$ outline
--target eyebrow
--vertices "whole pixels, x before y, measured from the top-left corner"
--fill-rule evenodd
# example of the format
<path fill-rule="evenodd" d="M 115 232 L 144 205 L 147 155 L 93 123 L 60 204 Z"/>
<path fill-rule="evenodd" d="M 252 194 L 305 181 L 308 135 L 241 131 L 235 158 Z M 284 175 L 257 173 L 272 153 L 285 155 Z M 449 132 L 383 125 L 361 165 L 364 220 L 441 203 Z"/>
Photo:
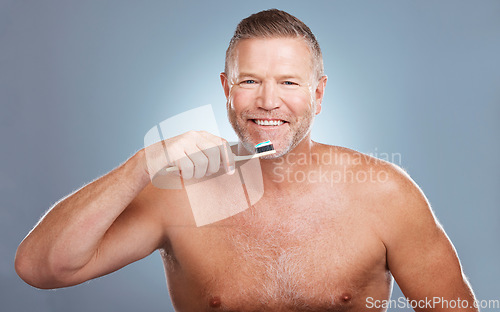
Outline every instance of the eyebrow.
<path fill-rule="evenodd" d="M 300 75 L 290 74 L 283 74 L 276 77 L 280 80 L 285 79 L 302 79 Z M 248 77 L 254 77 L 258 78 L 260 76 L 256 74 L 249 72 L 243 72 L 238 75 L 237 78 Z"/>
<path fill-rule="evenodd" d="M 248 72 L 245 72 L 241 73 L 237 76 L 238 78 L 250 76 L 251 77 L 258 77 L 258 75 L 253 73 Z"/>

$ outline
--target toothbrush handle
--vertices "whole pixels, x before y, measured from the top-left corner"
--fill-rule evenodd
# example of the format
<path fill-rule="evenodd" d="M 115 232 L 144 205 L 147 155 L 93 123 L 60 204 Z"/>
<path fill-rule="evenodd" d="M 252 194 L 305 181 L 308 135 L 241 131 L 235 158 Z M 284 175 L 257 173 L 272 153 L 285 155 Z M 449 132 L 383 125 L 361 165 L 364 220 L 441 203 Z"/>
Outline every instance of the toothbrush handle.
<path fill-rule="evenodd" d="M 240 161 L 247 160 L 255 158 L 258 158 L 263 156 L 270 155 L 276 153 L 276 151 L 274 150 L 269 150 L 271 151 L 261 152 L 263 153 L 258 153 L 250 155 L 238 156 L 234 156 L 235 161 Z"/>
<path fill-rule="evenodd" d="M 234 156 L 234 160 L 237 161 L 250 160 L 248 159 L 258 158 L 264 156 L 273 154 L 277 151 L 274 150 L 270 150 L 272 151 L 268 151 L 251 155 L 238 156 Z M 165 168 L 165 171 L 168 172 L 177 171 L 179 170 L 177 166 L 171 166 L 173 167 L 169 167 Z"/>

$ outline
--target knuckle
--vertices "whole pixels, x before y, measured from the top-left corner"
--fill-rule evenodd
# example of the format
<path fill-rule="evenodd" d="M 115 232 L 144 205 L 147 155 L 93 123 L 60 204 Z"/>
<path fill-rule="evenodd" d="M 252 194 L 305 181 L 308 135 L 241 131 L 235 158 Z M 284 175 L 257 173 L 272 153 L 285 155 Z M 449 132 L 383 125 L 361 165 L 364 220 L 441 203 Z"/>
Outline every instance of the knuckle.
<path fill-rule="evenodd" d="M 208 157 L 212 158 L 220 156 L 219 155 L 219 149 L 216 147 L 211 147 L 207 149 L 206 148 L 205 153 L 206 153 Z"/>
<path fill-rule="evenodd" d="M 193 129 L 191 135 L 196 138 L 198 138 L 202 136 L 201 133 L 201 131 L 195 131 Z"/>

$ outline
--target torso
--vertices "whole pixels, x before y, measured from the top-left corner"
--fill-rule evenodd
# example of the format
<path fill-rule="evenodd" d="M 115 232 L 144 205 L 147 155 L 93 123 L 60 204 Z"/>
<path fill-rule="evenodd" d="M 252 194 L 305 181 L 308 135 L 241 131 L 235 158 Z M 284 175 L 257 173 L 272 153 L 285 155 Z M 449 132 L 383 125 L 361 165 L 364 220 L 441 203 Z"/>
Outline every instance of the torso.
<path fill-rule="evenodd" d="M 281 192 L 266 192 L 261 200 L 245 211 L 215 223 L 199 227 L 194 226 L 185 210 L 186 200 L 175 208 L 184 212 L 171 212 L 184 216 L 184 221 L 168 228 L 168 242 L 162 252 L 166 269 L 171 299 L 177 311 L 361 311 L 366 309 L 366 298 L 387 299 L 390 295 L 392 279 L 386 265 L 385 248 L 374 228 L 372 213 L 368 212 L 370 203 L 360 187 L 350 184 L 338 184 L 333 189 L 331 184 L 316 184 L 300 184 L 294 188 Z"/>

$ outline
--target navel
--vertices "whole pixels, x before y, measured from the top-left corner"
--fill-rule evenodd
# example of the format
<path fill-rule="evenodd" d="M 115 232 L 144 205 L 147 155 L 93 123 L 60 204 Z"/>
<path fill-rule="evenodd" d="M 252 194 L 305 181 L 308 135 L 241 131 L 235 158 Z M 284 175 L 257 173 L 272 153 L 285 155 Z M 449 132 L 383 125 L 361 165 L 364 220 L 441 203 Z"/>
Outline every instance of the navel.
<path fill-rule="evenodd" d="M 216 296 L 212 297 L 209 301 L 209 306 L 212 308 L 219 308 L 221 305 L 221 299 L 219 297 Z"/>

